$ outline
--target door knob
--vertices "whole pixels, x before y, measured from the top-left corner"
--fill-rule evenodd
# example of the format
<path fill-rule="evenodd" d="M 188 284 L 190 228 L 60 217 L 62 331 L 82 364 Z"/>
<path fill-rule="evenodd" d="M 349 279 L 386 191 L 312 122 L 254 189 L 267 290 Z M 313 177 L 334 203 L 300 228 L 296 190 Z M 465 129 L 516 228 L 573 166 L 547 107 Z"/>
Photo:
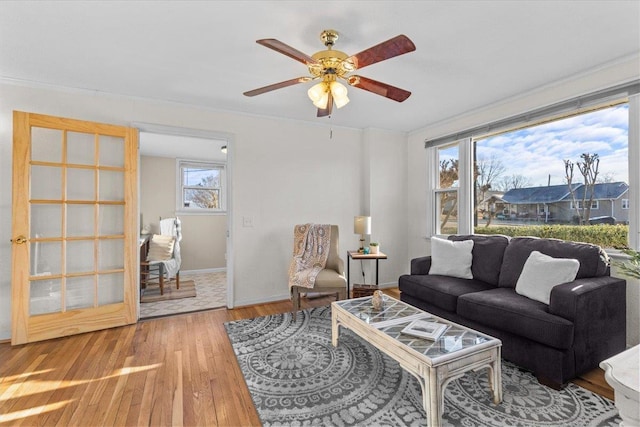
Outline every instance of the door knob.
<path fill-rule="evenodd" d="M 21 235 L 14 239 L 9 240 L 13 243 L 19 244 L 23 244 L 26 243 L 27 239 L 22 235 Z"/>

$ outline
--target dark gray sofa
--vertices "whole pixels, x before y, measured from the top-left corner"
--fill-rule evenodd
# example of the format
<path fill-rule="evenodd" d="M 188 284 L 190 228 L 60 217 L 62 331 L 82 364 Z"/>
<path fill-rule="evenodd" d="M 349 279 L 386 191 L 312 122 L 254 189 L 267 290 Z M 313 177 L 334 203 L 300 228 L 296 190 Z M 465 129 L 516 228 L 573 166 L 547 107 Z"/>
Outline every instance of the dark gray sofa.
<path fill-rule="evenodd" d="M 598 366 L 601 361 L 624 350 L 626 343 L 626 280 L 610 277 L 608 257 L 598 246 L 552 239 L 518 238 L 479 235 L 463 236 L 449 236 L 450 240 L 474 240 L 472 268 L 473 280 L 437 275 L 428 275 L 431 264 L 431 256 L 411 260 L 411 274 L 399 277 L 401 300 L 431 313 L 488 334 L 503 341 L 502 354 L 504 358 L 534 373 L 540 383 L 556 388 L 562 387 L 571 379 Z M 515 285 L 529 255 L 534 250 L 555 258 L 575 258 L 581 263 L 575 281 L 555 286 L 551 292 L 549 305 L 515 293 Z"/>

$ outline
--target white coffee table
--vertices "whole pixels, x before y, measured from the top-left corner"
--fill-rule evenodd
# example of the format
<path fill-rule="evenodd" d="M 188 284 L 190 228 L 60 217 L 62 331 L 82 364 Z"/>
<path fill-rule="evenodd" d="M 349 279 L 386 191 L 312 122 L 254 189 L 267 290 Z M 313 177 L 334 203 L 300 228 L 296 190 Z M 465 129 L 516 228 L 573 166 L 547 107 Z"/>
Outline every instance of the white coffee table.
<path fill-rule="evenodd" d="M 502 399 L 501 368 L 501 341 L 497 339 L 433 315 L 391 297 L 384 295 L 384 308 L 378 311 L 373 309 L 370 297 L 338 301 L 332 303 L 332 344 L 337 347 L 339 336 L 339 325 L 348 328 L 384 353 L 396 360 L 405 369 L 418 379 L 422 389 L 423 403 L 431 427 L 441 425 L 444 402 L 444 389 L 449 382 L 463 375 L 468 371 L 488 368 L 490 385 L 494 403 L 500 403 Z M 449 327 L 436 342 L 400 333 L 404 327 L 417 318 L 443 323 Z"/>

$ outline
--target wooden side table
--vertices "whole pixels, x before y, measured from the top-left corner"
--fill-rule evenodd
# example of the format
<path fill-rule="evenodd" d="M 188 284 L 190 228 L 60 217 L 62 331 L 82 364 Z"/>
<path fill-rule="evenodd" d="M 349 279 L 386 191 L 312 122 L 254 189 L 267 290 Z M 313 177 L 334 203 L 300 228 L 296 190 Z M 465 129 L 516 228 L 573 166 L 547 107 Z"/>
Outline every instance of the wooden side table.
<path fill-rule="evenodd" d="M 388 258 L 386 254 L 380 252 L 376 254 L 367 254 L 361 253 L 357 251 L 347 251 L 347 295 L 348 299 L 351 295 L 350 288 L 350 264 L 351 260 L 376 260 L 376 280 L 375 289 L 371 289 L 371 293 L 378 288 L 379 280 L 378 281 L 379 275 L 378 276 L 379 268 L 379 260 Z"/>

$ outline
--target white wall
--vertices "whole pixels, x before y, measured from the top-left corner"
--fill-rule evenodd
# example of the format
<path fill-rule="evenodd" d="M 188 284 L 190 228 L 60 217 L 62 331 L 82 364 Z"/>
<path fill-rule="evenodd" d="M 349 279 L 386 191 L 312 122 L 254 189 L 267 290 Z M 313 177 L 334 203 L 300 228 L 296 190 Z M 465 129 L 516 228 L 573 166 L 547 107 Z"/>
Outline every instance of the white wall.
<path fill-rule="evenodd" d="M 340 252 L 357 247 L 359 236 L 353 234 L 353 217 L 371 208 L 363 205 L 365 192 L 370 192 L 367 174 L 362 171 L 364 166 L 373 163 L 385 181 L 379 192 L 382 201 L 375 195 L 371 198 L 374 212 L 382 212 L 376 220 L 377 234 L 393 258 L 381 268 L 381 281 L 394 282 L 403 271 L 395 262 L 407 256 L 403 251 L 405 235 L 401 206 L 407 205 L 403 191 L 393 192 L 392 188 L 406 179 L 396 174 L 405 168 L 405 158 L 402 153 L 404 136 L 385 131 L 383 139 L 373 138 L 371 156 L 364 147 L 362 130 L 334 127 L 332 139 L 328 127 L 321 119 L 315 124 L 242 115 L 175 104 L 75 91 L 28 87 L 0 84 L 0 339 L 10 338 L 11 213 L 12 111 L 18 110 L 120 125 L 129 125 L 136 122 L 228 133 L 233 135 L 232 162 L 233 240 L 234 305 L 238 306 L 288 298 L 287 271 L 292 249 L 293 225 L 306 222 L 325 222 L 340 225 Z M 243 227 L 243 217 L 252 217 L 253 227 Z M 396 209 L 395 214 L 387 213 L 387 209 Z M 400 146 L 398 152 L 392 151 L 393 146 Z"/>
<path fill-rule="evenodd" d="M 608 88 L 640 78 L 640 55 L 623 59 L 607 66 L 592 70 L 563 81 L 557 82 L 480 110 L 467 113 L 460 116 L 411 133 L 408 138 L 408 192 L 407 196 L 408 206 L 408 259 L 429 254 L 429 245 L 426 235 L 426 211 L 430 208 L 427 196 L 428 190 L 426 186 L 427 166 L 424 145 L 425 140 L 451 134 L 522 113 L 596 91 Z M 627 318 L 627 344 L 631 346 L 640 343 L 639 319 L 640 315 L 638 281 L 628 279 Z M 630 141 L 630 144 L 640 144 L 640 141 Z"/>
<path fill-rule="evenodd" d="M 379 261 L 379 285 L 390 285 L 397 286 L 399 273 L 408 272 L 406 210 L 407 181 L 406 166 L 407 158 L 406 137 L 392 132 L 368 129 L 364 133 L 364 140 L 368 148 L 369 155 L 368 160 L 369 210 L 372 220 L 372 232 L 370 240 L 380 243 L 380 250 L 387 255 L 389 259 Z M 373 269 L 374 261 L 368 262 L 371 271 Z M 370 272 L 368 277 L 374 277 L 375 273 Z"/>

